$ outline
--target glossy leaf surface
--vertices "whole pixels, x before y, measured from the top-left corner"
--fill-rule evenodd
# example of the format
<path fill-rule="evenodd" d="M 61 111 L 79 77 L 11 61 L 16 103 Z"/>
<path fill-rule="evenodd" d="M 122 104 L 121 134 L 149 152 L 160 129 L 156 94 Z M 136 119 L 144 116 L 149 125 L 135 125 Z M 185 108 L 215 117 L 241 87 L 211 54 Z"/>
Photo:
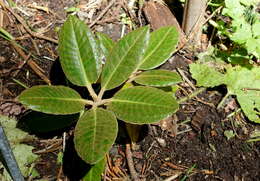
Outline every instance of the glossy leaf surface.
<path fill-rule="evenodd" d="M 178 33 L 175 27 L 169 26 L 171 27 L 164 27 L 157 30 L 151 33 L 150 38 L 149 44 L 145 52 L 145 54 L 141 64 L 140 69 L 146 70 L 155 68 L 167 61 L 167 60 L 175 50 L 178 42 Z"/>
<path fill-rule="evenodd" d="M 92 34 L 90 29 L 85 25 L 83 21 L 80 20 L 73 16 L 70 16 L 66 21 L 62 27 L 60 31 L 59 38 L 59 44 L 58 49 L 62 68 L 66 76 L 73 84 L 81 86 L 85 86 L 91 83 L 96 82 L 99 76 L 101 69 L 101 60 L 102 56 L 101 56 L 99 47 L 96 42 Z"/>
<path fill-rule="evenodd" d="M 169 116 L 173 114 L 178 108 L 178 104 L 172 96 L 165 92 L 156 88 L 139 86 L 127 88 L 120 91 L 116 93 L 108 107 L 110 110 L 114 111 L 117 117 L 122 120 L 129 123 L 140 124 L 147 124 L 156 122 Z"/>
<path fill-rule="evenodd" d="M 97 31 L 96 35 L 98 39 L 99 45 L 105 57 L 107 57 L 108 56 L 110 51 L 111 51 L 115 44 L 115 42 L 109 37 L 105 34 L 98 32 Z"/>
<path fill-rule="evenodd" d="M 105 159 L 103 159 L 101 160 L 90 168 L 90 169 L 86 175 L 82 180 L 85 181 L 98 181 L 102 180 L 102 177 L 101 176 L 104 170 L 105 166 Z"/>
<path fill-rule="evenodd" d="M 149 27 L 143 27 L 131 32 L 121 39 L 114 47 L 108 56 L 101 78 L 101 84 L 102 88 L 107 90 L 112 89 L 122 84 L 132 73 L 136 69 L 142 58 L 145 50 L 147 46 L 149 38 Z"/>
<path fill-rule="evenodd" d="M 176 72 L 172 72 L 167 70 L 149 70 L 151 71 L 146 71 L 137 76 L 134 80 L 137 83 L 143 85 L 154 86 L 161 87 L 170 86 L 174 84 L 176 84 L 182 81 L 181 77 Z"/>
<path fill-rule="evenodd" d="M 74 141 L 77 152 L 83 160 L 90 164 L 94 164 L 101 160 L 108 151 L 116 139 L 118 127 L 116 117 L 112 112 L 105 110 L 101 108 L 93 108 L 82 115 L 77 124 L 75 131 L 75 136 Z"/>
<path fill-rule="evenodd" d="M 77 113 L 83 110 L 85 104 L 84 99 L 82 99 L 78 93 L 72 89 L 64 86 L 34 86 L 34 87 L 27 89 L 21 93 L 19 97 L 18 98 L 21 103 L 25 105 L 29 108 L 33 110 L 42 112 L 46 113 L 57 114 L 68 114 Z"/>

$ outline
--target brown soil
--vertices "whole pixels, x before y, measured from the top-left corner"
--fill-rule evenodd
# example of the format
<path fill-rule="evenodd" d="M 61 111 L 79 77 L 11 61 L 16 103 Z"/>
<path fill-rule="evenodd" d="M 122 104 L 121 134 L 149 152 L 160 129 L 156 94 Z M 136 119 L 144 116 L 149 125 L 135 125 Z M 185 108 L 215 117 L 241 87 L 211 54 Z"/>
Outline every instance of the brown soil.
<path fill-rule="evenodd" d="M 197 96 L 180 105 L 180 110 L 173 117 L 163 121 L 159 124 L 151 125 L 143 127 L 144 133 L 132 151 L 135 169 L 143 180 L 153 181 L 162 180 L 175 176 L 175 180 L 189 180 L 200 181 L 204 180 L 247 181 L 257 181 L 260 177 L 260 142 L 246 142 L 251 132 L 260 125 L 255 125 L 245 118 L 241 112 L 227 118 L 238 106 L 234 98 L 230 98 L 224 108 L 220 110 L 215 109 L 225 93 L 225 87 L 217 87 L 217 88 L 204 90 Z M 44 150 L 39 153 L 40 159 L 35 165 L 42 178 L 49 180 L 79 180 L 85 173 L 87 166 L 77 156 L 72 144 L 73 125 L 60 131 L 42 134 L 36 134 L 39 138 L 33 143 L 35 151 Z M 24 60 L 7 40 L 0 38 L 0 114 L 18 117 L 23 116 L 26 109 L 15 100 L 24 88 L 22 84 L 28 87 L 46 83 L 38 73 L 39 69 L 32 69 L 27 63 L 23 64 Z M 23 0 L 18 2 L 18 6 L 24 11 L 13 9 L 33 30 L 46 30 L 43 35 L 57 40 L 57 34 L 55 29 L 61 26 L 66 17 L 65 7 L 77 6 L 72 0 L 57 1 L 43 0 L 37 1 L 37 6 L 47 7 L 49 11 L 37 9 L 31 0 Z M 48 78 L 54 61 L 57 57 L 57 44 L 37 37 L 30 36 L 18 20 L 7 10 L 0 9 L 3 15 L 3 28 L 16 38 L 21 37 L 17 41 L 25 50 L 26 55 L 31 55 L 30 59 L 42 69 L 42 73 Z M 121 126 L 117 142 L 111 150 L 108 159 L 109 170 L 106 174 L 106 180 L 123 180 L 131 177 L 126 160 L 125 151 L 125 145 L 127 138 L 123 125 Z M 91 27 L 95 31 L 100 31 L 108 34 L 115 40 L 120 37 L 122 26 L 120 19 L 120 14 L 128 9 L 119 0 Z M 173 70 L 180 69 L 193 83 L 187 67 L 196 58 L 188 51 L 184 50 L 175 54 L 173 58 L 161 68 Z M 91 24 L 108 4 L 104 2 L 94 13 L 92 20 L 87 18 L 91 11 L 82 8 L 78 15 L 86 20 L 87 24 Z M 179 99 L 194 91 L 190 84 L 185 82 L 180 84 L 181 89 L 176 93 Z M 64 155 L 63 166 L 57 162 L 57 155 L 63 148 L 62 140 L 63 132 L 66 132 L 66 145 Z M 228 140 L 223 133 L 228 130 L 233 130 L 236 136 Z M 147 23 L 142 13 L 140 22 Z M 83 7 L 86 2 L 82 1 L 79 7 Z M 54 72 L 59 72 L 58 68 L 52 68 Z"/>

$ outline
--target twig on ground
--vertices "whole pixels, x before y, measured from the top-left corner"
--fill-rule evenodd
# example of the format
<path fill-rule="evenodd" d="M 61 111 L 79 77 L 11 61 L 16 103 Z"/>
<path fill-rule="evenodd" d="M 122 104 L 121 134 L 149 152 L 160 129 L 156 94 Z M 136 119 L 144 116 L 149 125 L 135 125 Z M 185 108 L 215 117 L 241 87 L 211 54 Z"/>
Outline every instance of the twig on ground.
<path fill-rule="evenodd" d="M 204 88 L 196 90 L 196 88 L 193 84 L 187 77 L 184 73 L 180 68 L 177 68 L 177 70 L 182 77 L 182 79 L 196 92 L 194 92 L 181 100 L 178 102 L 185 102 L 186 100 L 194 97 L 196 101 L 200 102 L 209 106 L 215 108 L 215 105 L 211 103 L 209 103 L 205 101 L 204 101 L 198 97 L 197 96 L 197 95 L 207 89 L 205 88 Z"/>
<path fill-rule="evenodd" d="M 116 1 L 117 0 L 114 0 L 110 1 L 110 2 L 105 9 L 102 10 L 102 11 L 98 16 L 89 26 L 89 28 L 90 28 L 96 24 L 96 22 L 100 20 L 112 6 Z"/>
<path fill-rule="evenodd" d="M 15 71 L 12 75 L 13 77 L 17 77 L 16 76 L 19 72 L 20 68 L 21 70 L 23 66 L 24 66 L 31 56 L 31 53 L 29 53 L 26 58 L 27 59 L 23 59 L 25 60 L 20 63 L 19 64 L 17 68 L 18 70 Z"/>
<path fill-rule="evenodd" d="M 215 105 L 212 103 L 211 103 L 204 101 L 198 97 L 197 96 L 193 98 L 195 99 L 195 100 L 209 106 L 215 108 Z"/>
<path fill-rule="evenodd" d="M 52 39 L 54 38 L 47 37 L 43 35 L 41 35 L 32 31 L 27 25 L 25 21 L 24 21 L 22 17 L 15 13 L 12 9 L 8 7 L 1 1 L 0 0 L 0 4 L 3 8 L 8 10 L 22 25 L 28 33 L 32 36 L 37 38 L 46 40 L 52 42 L 56 44 L 58 44 L 58 40 Z"/>
<path fill-rule="evenodd" d="M 180 176 L 182 173 L 181 171 L 177 171 L 175 174 L 165 179 L 164 181 L 172 181 Z"/>
<path fill-rule="evenodd" d="M 213 16 L 215 16 L 216 13 L 220 11 L 223 7 L 224 6 L 221 6 L 217 8 L 212 14 L 207 17 L 207 18 L 203 23 L 203 25 L 207 23 Z"/>
<path fill-rule="evenodd" d="M 38 154 L 42 154 L 52 152 L 60 149 L 62 145 L 62 142 L 58 142 L 56 143 L 55 143 L 49 146 L 48 147 L 41 150 L 36 151 L 33 153 Z"/>
<path fill-rule="evenodd" d="M 188 132 L 193 130 L 190 128 L 187 129 L 182 131 L 177 132 L 177 136 L 178 135 Z"/>
<path fill-rule="evenodd" d="M 132 180 L 135 181 L 139 181 L 139 178 L 137 173 L 134 167 L 134 164 L 132 155 L 130 143 L 127 143 L 126 146 L 126 156 L 128 165 Z"/>
<path fill-rule="evenodd" d="M 107 163 L 106 172 L 104 176 L 106 180 L 112 180 L 108 177 L 110 176 L 114 178 L 113 179 L 118 177 L 116 175 L 113 171 L 113 167 L 111 159 L 109 156 L 109 154 L 106 154 L 106 158 L 107 162 L 105 163 Z"/>
<path fill-rule="evenodd" d="M 33 46 L 36 51 L 37 55 L 40 56 L 41 55 L 38 47 L 36 43 L 32 37 L 30 37 L 31 43 L 32 41 Z"/>
<path fill-rule="evenodd" d="M 217 109 L 220 109 L 224 104 L 227 99 L 230 95 L 230 93 L 227 93 L 222 99 L 219 104 L 218 103 Z"/>
<path fill-rule="evenodd" d="M 186 81 L 193 90 L 196 90 L 196 88 L 193 84 L 186 76 L 183 71 L 179 68 L 177 68 L 177 70 L 182 77 L 184 81 Z"/>
<path fill-rule="evenodd" d="M 188 95 L 183 98 L 182 98 L 179 100 L 178 101 L 179 105 L 180 104 L 187 101 L 187 100 L 192 98 L 196 96 L 200 93 L 204 91 L 205 90 L 207 89 L 205 88 L 201 88 Z"/>
<path fill-rule="evenodd" d="M 44 71 L 32 60 L 30 58 L 27 62 L 28 57 L 27 59 L 28 56 L 26 56 L 23 50 L 17 45 L 15 41 L 11 41 L 10 40 L 11 44 L 18 53 L 27 63 L 37 75 L 49 85 L 51 85 L 51 81 L 48 79 L 46 75 L 44 75 Z"/>

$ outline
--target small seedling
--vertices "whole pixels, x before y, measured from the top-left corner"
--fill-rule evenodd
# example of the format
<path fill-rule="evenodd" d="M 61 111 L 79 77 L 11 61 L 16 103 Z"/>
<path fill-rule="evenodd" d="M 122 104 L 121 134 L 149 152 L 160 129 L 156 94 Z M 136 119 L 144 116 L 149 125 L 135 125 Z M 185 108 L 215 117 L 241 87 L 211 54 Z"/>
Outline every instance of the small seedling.
<path fill-rule="evenodd" d="M 117 118 L 131 124 L 148 124 L 157 122 L 171 115 L 176 112 L 179 106 L 174 96 L 162 90 L 154 87 L 163 87 L 172 85 L 181 82 L 180 76 L 174 72 L 163 70 L 151 70 L 163 64 L 172 54 L 175 50 L 178 42 L 178 33 L 174 27 L 164 27 L 151 33 L 148 26 L 142 27 L 129 33 L 117 42 L 113 41 L 107 36 L 98 32 L 95 37 L 88 27 L 82 21 L 71 15 L 64 24 L 60 31 L 58 48 L 61 66 L 68 80 L 75 85 L 86 87 L 91 98 L 91 100 L 84 99 L 74 90 L 68 87 L 62 86 L 49 86 L 45 85 L 35 86 L 22 92 L 18 99 L 22 103 L 32 110 L 58 115 L 72 114 L 82 112 L 75 129 L 74 140 L 76 150 L 80 157 L 86 162 L 90 164 L 96 164 L 93 168 L 92 173 L 86 176 L 92 177 L 102 172 L 101 166 L 104 165 L 104 157 L 116 139 L 118 128 Z M 117 90 L 122 88 L 112 96 L 104 99 L 104 94 L 109 90 Z M 96 91 L 93 87 L 93 84 L 101 85 Z"/>

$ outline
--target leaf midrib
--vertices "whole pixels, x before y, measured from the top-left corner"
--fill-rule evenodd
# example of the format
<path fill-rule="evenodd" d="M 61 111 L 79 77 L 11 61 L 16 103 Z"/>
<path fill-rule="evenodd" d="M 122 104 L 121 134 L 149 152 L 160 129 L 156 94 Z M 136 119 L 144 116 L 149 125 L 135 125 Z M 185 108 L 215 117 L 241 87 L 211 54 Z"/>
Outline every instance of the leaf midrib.
<path fill-rule="evenodd" d="M 142 78 L 147 78 L 152 77 L 159 78 L 168 78 L 175 79 L 173 77 L 169 75 L 170 76 L 162 75 L 141 75 L 135 79 Z M 155 77 L 155 76 L 156 76 L 157 77 Z"/>
<path fill-rule="evenodd" d="M 97 109 L 93 108 L 94 119 L 93 123 L 94 122 L 93 138 L 92 147 L 93 153 L 92 151 L 91 158 L 92 161 L 94 157 L 94 152 L 97 150 L 95 150 L 96 136 L 97 122 L 97 111 L 96 113 Z"/>
<path fill-rule="evenodd" d="M 141 64 L 141 67 L 143 63 L 153 54 L 154 54 L 154 53 L 159 47 L 162 43 L 163 41 L 164 43 L 164 41 L 168 35 L 171 30 L 170 28 L 167 32 L 166 34 L 165 32 L 165 36 L 164 34 L 162 41 L 159 41 L 161 42 L 157 44 L 157 47 L 156 45 L 154 49 L 153 47 L 153 49 L 143 60 Z"/>
<path fill-rule="evenodd" d="M 146 105 L 156 107 L 169 108 L 172 106 L 167 106 L 155 104 L 143 102 L 131 101 L 129 100 L 115 99 L 113 97 L 112 102 L 130 103 L 131 104 Z"/>
<path fill-rule="evenodd" d="M 136 44 L 143 33 L 146 29 L 145 29 L 142 31 L 142 34 L 141 33 L 140 34 L 138 37 L 139 38 L 136 38 L 134 42 L 127 51 L 116 66 L 108 78 L 106 82 L 103 87 L 103 89 L 107 89 L 106 88 L 108 84 L 111 80 L 114 74 L 118 68 L 121 64 L 122 62 L 128 54 L 132 49 Z M 127 44 L 129 43 L 127 42 L 126 42 Z"/>
<path fill-rule="evenodd" d="M 73 36 L 74 36 L 77 43 L 76 44 L 77 51 L 79 56 L 80 62 L 79 60 L 81 72 L 83 72 L 83 77 L 86 85 L 90 84 L 89 83 L 86 73 L 85 66 L 84 68 L 82 57 L 81 59 L 81 54 L 79 50 L 78 42 L 77 37 L 75 31 L 74 25 L 72 21 Z"/>
<path fill-rule="evenodd" d="M 29 97 L 25 99 L 30 100 L 57 100 L 68 101 L 73 102 L 71 101 L 76 102 L 84 102 L 84 99 L 78 98 L 74 99 L 76 98 L 61 98 L 47 97 Z"/>

